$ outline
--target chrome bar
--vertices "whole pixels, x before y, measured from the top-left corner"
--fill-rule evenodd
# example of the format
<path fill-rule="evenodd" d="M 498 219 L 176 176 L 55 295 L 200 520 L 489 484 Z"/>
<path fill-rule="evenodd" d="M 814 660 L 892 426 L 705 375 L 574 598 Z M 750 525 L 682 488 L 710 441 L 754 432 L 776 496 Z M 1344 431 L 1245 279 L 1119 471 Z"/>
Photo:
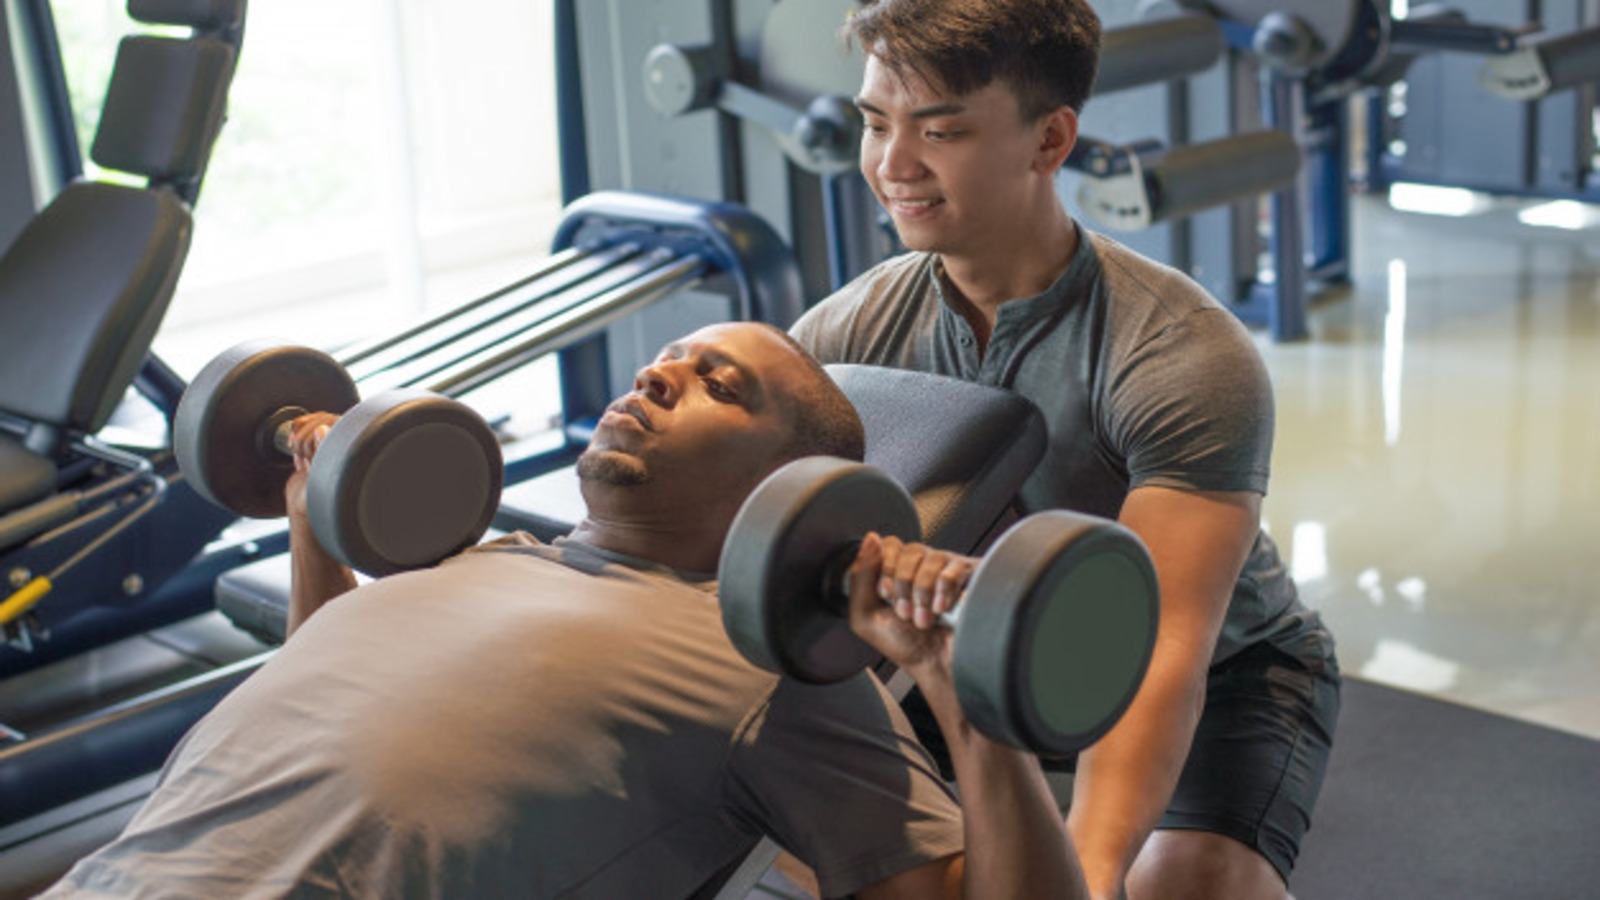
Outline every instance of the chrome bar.
<path fill-rule="evenodd" d="M 340 356 L 340 362 L 347 367 L 385 349 L 450 320 L 455 316 L 557 272 L 588 255 L 580 248 L 573 247 L 547 258 L 538 270 L 526 277 L 503 287 L 485 296 L 460 307 L 454 308 L 393 335 L 379 336 L 346 349 Z"/>
<path fill-rule="evenodd" d="M 669 251 L 658 249 L 626 260 L 603 270 L 583 281 L 545 298 L 540 302 L 528 304 L 493 323 L 464 333 L 448 345 L 366 375 L 359 379 L 364 394 L 425 382 L 431 375 L 514 340 L 543 321 L 635 279 L 659 266 L 663 258 L 675 258 Z"/>
<path fill-rule="evenodd" d="M 449 396 L 459 396 L 479 387 L 539 357 L 577 343 L 617 320 L 674 292 L 698 283 L 711 265 L 701 256 L 679 258 L 588 302 L 576 306 L 541 323 L 516 345 L 502 351 L 463 361 L 427 384 L 428 389 Z"/>

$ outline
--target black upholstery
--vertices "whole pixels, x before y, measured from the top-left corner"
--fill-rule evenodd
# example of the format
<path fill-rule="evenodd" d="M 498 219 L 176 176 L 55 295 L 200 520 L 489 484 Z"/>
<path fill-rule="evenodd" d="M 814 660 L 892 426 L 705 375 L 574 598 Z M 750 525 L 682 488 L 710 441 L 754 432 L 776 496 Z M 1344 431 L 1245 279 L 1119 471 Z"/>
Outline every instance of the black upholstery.
<path fill-rule="evenodd" d="M 137 21 L 154 24 L 188 25 L 203 33 L 223 31 L 238 28 L 243 22 L 246 6 L 245 0 L 129 0 L 127 7 L 129 15 Z"/>
<path fill-rule="evenodd" d="M 174 182 L 194 177 L 204 170 L 213 141 L 223 122 L 226 90 L 235 63 L 235 48 L 216 38 L 178 39 L 150 36 L 125 37 L 120 46 L 91 155 L 98 164 L 106 168 L 142 174 L 158 182 Z"/>
<path fill-rule="evenodd" d="M 964 553 L 974 552 L 1011 517 L 1013 498 L 1044 452 L 1046 435 L 1043 417 L 1029 401 L 1011 392 L 937 375 L 869 366 L 837 364 L 825 367 L 855 406 L 863 421 L 867 437 L 866 461 L 890 475 L 909 491 L 916 502 L 927 543 Z"/>
<path fill-rule="evenodd" d="M 170 299 L 190 238 L 190 213 L 173 193 L 81 181 L 70 186 L 29 223 L 0 263 L 0 410 L 86 434 L 103 426 L 141 363 Z"/>

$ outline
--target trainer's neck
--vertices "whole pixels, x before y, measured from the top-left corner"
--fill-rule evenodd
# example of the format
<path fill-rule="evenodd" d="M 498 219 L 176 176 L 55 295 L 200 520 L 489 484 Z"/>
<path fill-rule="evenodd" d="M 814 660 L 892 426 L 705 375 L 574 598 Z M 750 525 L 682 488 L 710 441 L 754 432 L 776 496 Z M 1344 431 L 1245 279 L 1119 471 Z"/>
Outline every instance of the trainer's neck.
<path fill-rule="evenodd" d="M 1054 210 L 1035 226 L 1016 230 L 1015 238 L 993 243 L 985 251 L 968 255 L 941 253 L 940 258 L 949 302 L 968 322 L 978 339 L 980 351 L 986 347 L 1000 307 L 1010 301 L 1036 296 L 1046 291 L 1069 266 L 1077 250 L 1078 234 L 1072 219 L 1058 204 Z"/>

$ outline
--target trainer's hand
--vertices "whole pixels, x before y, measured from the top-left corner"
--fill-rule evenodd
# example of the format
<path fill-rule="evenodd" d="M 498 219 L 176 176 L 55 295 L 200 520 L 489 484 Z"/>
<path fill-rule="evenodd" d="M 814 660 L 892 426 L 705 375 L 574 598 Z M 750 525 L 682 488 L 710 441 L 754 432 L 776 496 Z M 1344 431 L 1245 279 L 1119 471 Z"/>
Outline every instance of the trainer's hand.
<path fill-rule="evenodd" d="M 293 457 L 294 469 L 285 486 L 285 498 L 291 525 L 308 522 L 306 489 L 311 463 L 321 442 L 325 439 L 338 416 L 324 412 L 315 412 L 298 417 L 291 422 L 291 430 L 288 444 Z"/>
<path fill-rule="evenodd" d="M 976 560 L 918 544 L 906 544 L 898 539 L 869 533 L 864 539 L 850 571 L 850 620 L 852 631 L 898 666 L 914 673 L 930 666 L 948 675 L 951 632 L 938 624 L 937 615 L 955 609 L 975 567 Z"/>

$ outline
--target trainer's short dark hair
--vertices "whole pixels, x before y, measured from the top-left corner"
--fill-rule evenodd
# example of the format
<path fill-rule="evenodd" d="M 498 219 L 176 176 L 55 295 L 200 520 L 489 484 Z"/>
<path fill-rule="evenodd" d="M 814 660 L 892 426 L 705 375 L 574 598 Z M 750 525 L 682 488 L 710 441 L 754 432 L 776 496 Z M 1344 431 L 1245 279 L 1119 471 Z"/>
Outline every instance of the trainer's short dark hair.
<path fill-rule="evenodd" d="M 914 75 L 957 96 L 979 90 L 998 80 L 1015 92 L 1024 119 L 1030 122 L 1064 105 L 1080 113 L 1093 87 L 1100 52 L 1101 22 L 1086 0 L 873 0 L 854 13 L 845 26 L 845 36 L 900 77 Z"/>

